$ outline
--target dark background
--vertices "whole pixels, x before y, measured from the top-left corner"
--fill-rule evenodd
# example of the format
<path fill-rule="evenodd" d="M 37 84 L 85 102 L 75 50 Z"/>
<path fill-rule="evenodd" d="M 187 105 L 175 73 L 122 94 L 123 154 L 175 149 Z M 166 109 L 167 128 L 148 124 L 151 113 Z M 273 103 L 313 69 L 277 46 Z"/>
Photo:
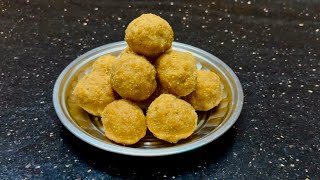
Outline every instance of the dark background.
<path fill-rule="evenodd" d="M 320 95 L 319 90 L 320 80 L 320 0 L 256 1 L 226 0 L 217 1 L 166 1 L 159 2 L 151 1 L 108 1 L 92 0 L 88 1 L 78 0 L 0 0 L 0 162 L 0 179 L 58 179 L 156 178 L 191 179 L 195 178 L 240 179 L 316 179 L 320 177 Z M 109 43 L 124 40 L 124 29 L 130 21 L 144 12 L 152 12 L 165 18 L 172 26 L 175 32 L 175 40 L 201 48 L 215 55 L 224 61 L 235 71 L 241 82 L 244 89 L 245 99 L 243 110 L 240 117 L 233 128 L 216 141 L 192 152 L 166 157 L 151 158 L 129 157 L 106 152 L 93 147 L 79 140 L 63 127 L 55 113 L 52 103 L 52 91 L 55 80 L 63 69 L 78 56 L 96 47 Z"/>

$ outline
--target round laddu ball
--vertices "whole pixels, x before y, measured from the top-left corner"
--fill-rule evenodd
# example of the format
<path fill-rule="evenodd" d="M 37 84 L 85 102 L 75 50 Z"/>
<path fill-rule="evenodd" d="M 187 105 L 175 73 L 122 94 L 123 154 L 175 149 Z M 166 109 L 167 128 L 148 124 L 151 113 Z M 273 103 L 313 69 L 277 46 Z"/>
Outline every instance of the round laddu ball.
<path fill-rule="evenodd" d="M 222 99 L 222 95 L 221 82 L 219 76 L 213 72 L 204 70 L 199 70 L 197 73 L 197 83 L 195 91 L 183 98 L 185 100 L 191 104 L 196 110 L 201 111 L 207 111 L 213 108 L 219 104 Z"/>
<path fill-rule="evenodd" d="M 147 116 L 146 114 L 147 121 L 147 125 L 148 129 L 152 132 L 154 136 L 165 141 L 172 143 L 176 143 L 180 140 L 189 137 L 195 130 L 197 126 L 197 121 L 198 117 L 194 109 L 190 104 L 185 101 L 178 98 L 173 95 L 167 94 L 162 94 L 152 102 L 147 111 Z"/>
<path fill-rule="evenodd" d="M 127 54 L 120 57 L 114 64 L 111 75 L 111 81 L 112 87 L 121 97 L 132 100 L 137 101 L 141 101 L 147 99 L 155 90 L 157 85 L 156 80 L 156 71 L 153 65 L 142 56 L 137 55 L 133 54 Z"/>
<path fill-rule="evenodd" d="M 125 39 L 131 49 L 135 52 L 142 55 L 150 57 L 156 57 L 158 56 L 167 50 L 172 46 L 174 35 L 173 31 L 171 27 L 167 21 L 156 15 L 152 14 L 144 14 L 139 17 L 135 19 L 130 23 L 125 31 Z"/>
<path fill-rule="evenodd" d="M 92 66 L 92 72 L 96 71 L 99 72 L 106 73 L 104 74 L 109 75 L 111 74 L 111 70 L 114 62 L 116 61 L 116 57 L 115 57 L 111 55 L 107 54 L 108 55 L 99 56 L 101 57 L 97 58 Z"/>
<path fill-rule="evenodd" d="M 113 102 L 106 106 L 102 114 L 102 121 L 105 132 L 105 134 L 109 139 L 121 144 L 128 145 L 134 144 L 144 137 L 146 133 L 147 128 L 146 123 L 146 118 L 143 113 L 143 112 L 138 106 L 131 102 L 127 100 L 121 99 L 123 100 L 118 100 Z"/>
<path fill-rule="evenodd" d="M 117 96 L 116 94 L 111 87 L 110 76 L 104 74 L 99 72 L 93 72 L 91 73 L 86 75 L 81 79 L 79 81 L 75 87 L 73 91 L 73 96 L 74 94 L 75 101 L 78 105 L 89 113 L 93 115 L 101 117 L 101 114 L 106 105 L 107 105 L 115 100 L 116 100 Z"/>
<path fill-rule="evenodd" d="M 196 65 L 196 61 L 191 53 L 175 51 L 169 51 L 158 58 L 155 63 L 158 79 L 163 88 L 167 90 L 170 93 L 179 96 L 185 96 L 189 94 L 195 90 L 196 84 L 196 73 L 197 69 Z"/>

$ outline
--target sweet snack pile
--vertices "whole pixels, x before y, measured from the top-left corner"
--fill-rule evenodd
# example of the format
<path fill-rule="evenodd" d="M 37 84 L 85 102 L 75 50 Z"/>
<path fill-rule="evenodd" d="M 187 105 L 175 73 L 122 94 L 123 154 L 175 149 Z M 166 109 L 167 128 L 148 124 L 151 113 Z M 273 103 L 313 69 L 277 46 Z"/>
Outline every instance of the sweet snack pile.
<path fill-rule="evenodd" d="M 106 137 L 115 142 L 120 144 L 127 145 L 135 144 L 146 135 L 147 128 L 156 138 L 172 143 L 176 143 L 180 140 L 189 137 L 196 130 L 198 117 L 196 111 L 207 111 L 217 106 L 220 102 L 222 98 L 222 93 L 221 82 L 219 76 L 213 72 L 206 70 L 197 70 L 196 61 L 195 57 L 191 53 L 175 51 L 171 49 L 174 35 L 172 28 L 167 21 L 156 15 L 152 14 L 144 14 L 133 20 L 128 26 L 125 32 L 125 37 L 128 47 L 123 50 L 118 57 L 106 55 L 97 58 L 92 66 L 91 72 L 80 79 L 73 91 L 73 94 L 77 104 L 86 111 L 91 114 L 100 117 L 104 128 Z M 142 111 L 146 109 L 146 114 Z"/>

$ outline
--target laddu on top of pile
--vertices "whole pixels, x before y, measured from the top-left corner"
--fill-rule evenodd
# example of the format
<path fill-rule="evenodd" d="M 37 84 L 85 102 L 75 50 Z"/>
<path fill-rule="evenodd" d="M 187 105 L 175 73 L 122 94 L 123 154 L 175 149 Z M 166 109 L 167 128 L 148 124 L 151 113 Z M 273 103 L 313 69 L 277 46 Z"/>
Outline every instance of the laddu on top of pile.
<path fill-rule="evenodd" d="M 128 47 L 122 51 L 119 57 L 108 55 L 101 56 L 94 63 L 91 72 L 83 77 L 77 84 L 73 92 L 77 104 L 89 113 L 102 118 L 102 122 L 105 130 L 106 137 L 115 142 L 126 145 L 134 144 L 144 137 L 148 128 L 152 132 L 154 136 L 162 140 L 172 143 L 176 143 L 180 140 L 188 137 L 196 130 L 198 117 L 196 111 L 206 111 L 211 109 L 218 105 L 222 98 L 221 82 L 219 76 L 210 71 L 201 70 L 197 70 L 196 61 L 191 53 L 171 50 L 174 34 L 172 29 L 168 22 L 157 15 L 151 14 L 144 14 L 133 20 L 128 26 L 125 32 L 125 37 Z M 143 113 L 142 108 L 148 109 L 146 115 Z"/>

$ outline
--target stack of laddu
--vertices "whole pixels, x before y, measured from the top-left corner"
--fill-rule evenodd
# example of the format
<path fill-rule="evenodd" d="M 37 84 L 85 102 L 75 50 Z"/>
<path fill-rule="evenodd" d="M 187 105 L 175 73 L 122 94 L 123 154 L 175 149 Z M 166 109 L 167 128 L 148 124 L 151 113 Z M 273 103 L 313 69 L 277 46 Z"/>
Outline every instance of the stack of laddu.
<path fill-rule="evenodd" d="M 156 138 L 172 143 L 176 143 L 180 140 L 189 137 L 196 130 L 198 117 L 196 111 L 206 111 L 211 109 L 218 105 L 222 98 L 221 84 L 219 76 L 210 71 L 201 70 L 197 70 L 196 61 L 191 53 L 175 51 L 171 49 L 174 35 L 172 28 L 167 21 L 156 15 L 152 14 L 144 14 L 133 20 L 128 26 L 125 32 L 125 37 L 128 47 L 122 51 L 119 57 L 108 55 L 101 56 L 94 62 L 91 72 L 83 77 L 77 84 L 74 89 L 73 94 L 78 105 L 91 114 L 101 117 L 105 131 L 105 135 L 112 141 L 125 145 L 135 144 L 146 135 L 147 128 L 151 131 Z M 142 109 L 146 109 L 146 116 L 143 112 Z"/>

